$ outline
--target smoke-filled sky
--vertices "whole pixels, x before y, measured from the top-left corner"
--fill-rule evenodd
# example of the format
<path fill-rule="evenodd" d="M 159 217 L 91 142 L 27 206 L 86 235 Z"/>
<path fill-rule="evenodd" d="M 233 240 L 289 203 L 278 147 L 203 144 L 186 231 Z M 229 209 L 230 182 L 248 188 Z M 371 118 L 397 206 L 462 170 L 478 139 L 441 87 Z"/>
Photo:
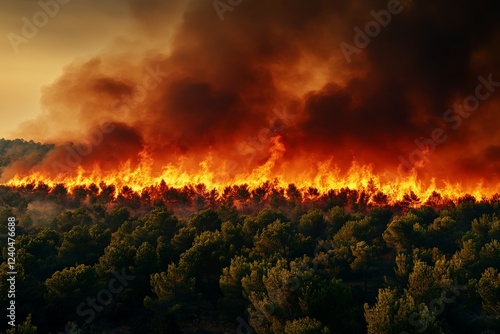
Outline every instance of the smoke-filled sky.
<path fill-rule="evenodd" d="M 110 165 L 124 159 L 139 159 L 139 152 L 145 148 L 160 160 L 169 161 L 181 155 L 205 157 L 210 154 L 258 164 L 267 158 L 272 136 L 279 136 L 286 149 L 283 159 L 296 169 L 312 160 L 323 160 L 330 157 L 340 166 L 348 166 L 353 160 L 373 166 L 375 170 L 406 168 L 416 163 L 422 176 L 440 178 L 500 181 L 500 19 L 499 1 L 413 0 L 370 1 L 202 0 L 131 0 L 125 1 L 41 0 L 58 6 L 58 12 L 32 37 L 23 39 L 23 15 L 32 23 L 41 7 L 36 1 L 3 1 L 0 25 L 5 37 L 0 49 L 2 71 L 0 101 L 2 137 L 18 137 L 59 144 L 99 139 L 88 159 Z M 102 131 L 106 125 L 114 130 Z M 423 166 L 418 161 L 425 156 Z"/>

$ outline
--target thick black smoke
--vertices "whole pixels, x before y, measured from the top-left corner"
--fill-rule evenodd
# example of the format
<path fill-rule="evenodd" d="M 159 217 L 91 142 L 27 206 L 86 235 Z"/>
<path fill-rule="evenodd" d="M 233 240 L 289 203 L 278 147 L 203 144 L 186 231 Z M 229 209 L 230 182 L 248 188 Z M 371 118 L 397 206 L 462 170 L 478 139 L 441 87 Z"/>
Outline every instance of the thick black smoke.
<path fill-rule="evenodd" d="M 64 143 L 69 141 L 78 142 L 104 122 L 119 124 L 122 132 L 104 136 L 103 143 L 90 160 L 98 160 L 112 152 L 120 151 L 108 161 L 134 159 L 145 146 L 163 164 L 181 155 L 204 157 L 207 152 L 242 161 L 250 157 L 255 164 L 265 157 L 269 144 L 268 136 L 279 132 L 287 149 L 285 160 L 297 160 L 311 154 L 321 158 L 331 156 L 342 166 L 348 166 L 353 158 L 360 162 L 373 164 L 375 169 L 396 168 L 401 162 L 400 156 L 407 160 L 420 160 L 422 149 L 426 158 L 421 175 L 460 178 L 467 176 L 491 178 L 499 171 L 498 135 L 500 91 L 492 92 L 470 116 L 457 118 L 457 112 L 445 113 L 455 104 L 474 94 L 482 76 L 500 82 L 499 48 L 500 36 L 499 5 L 494 1 L 352 1 L 214 1 L 133 1 L 128 2 L 145 40 L 157 41 L 155 49 L 142 48 L 140 43 L 124 43 L 90 59 L 69 65 L 60 79 L 45 89 L 43 101 L 44 113 L 36 120 L 24 126 L 23 131 L 39 138 Z M 433 146 L 427 141 L 439 127 L 447 140 Z M 286 109 L 294 117 L 276 118 L 276 108 Z M 345 44 L 357 50 L 346 55 Z"/>

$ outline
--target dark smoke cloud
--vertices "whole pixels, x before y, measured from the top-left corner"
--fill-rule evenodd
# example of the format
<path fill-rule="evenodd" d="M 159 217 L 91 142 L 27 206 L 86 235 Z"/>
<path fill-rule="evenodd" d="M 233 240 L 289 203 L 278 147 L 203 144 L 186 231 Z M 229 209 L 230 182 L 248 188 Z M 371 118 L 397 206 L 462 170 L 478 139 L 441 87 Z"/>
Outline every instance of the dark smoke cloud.
<path fill-rule="evenodd" d="M 238 144 L 256 136 L 261 129 L 268 127 L 275 108 L 281 104 L 293 109 L 297 117 L 280 132 L 287 148 L 285 160 L 302 159 L 306 153 L 321 157 L 334 156 L 339 165 L 348 166 L 353 158 L 362 163 L 372 163 L 376 169 L 397 168 L 399 155 L 407 156 L 416 146 L 413 140 L 426 137 L 437 127 L 445 129 L 448 138 L 429 158 L 425 173 L 445 177 L 470 175 L 481 177 L 498 171 L 498 135 L 484 133 L 494 129 L 500 120 L 498 111 L 500 92 L 496 93 L 455 131 L 443 121 L 443 113 L 456 102 L 473 93 L 480 75 L 492 73 L 495 80 L 500 82 L 499 53 L 499 5 L 494 1 L 402 1 L 403 13 L 392 16 L 391 21 L 348 65 L 339 47 L 340 42 L 353 43 L 355 25 L 362 29 L 373 18 L 369 12 L 387 8 L 387 1 L 244 1 L 232 11 L 224 12 L 224 22 L 220 21 L 211 1 L 134 1 L 129 1 L 130 8 L 146 39 L 159 41 L 154 49 L 142 49 L 126 43 L 86 61 L 74 61 L 56 82 L 44 88 L 43 103 L 45 111 L 38 119 L 25 125 L 22 131 L 35 137 L 60 143 L 77 142 L 103 122 L 121 123 L 117 131 L 106 137 L 93 159 L 109 163 L 135 157 L 144 146 L 167 163 L 180 154 L 198 156 L 200 160 L 210 151 L 225 157 L 243 160 L 247 157 L 237 151 Z M 168 74 L 141 100 L 136 96 L 146 77 L 156 68 Z M 267 147 L 258 150 L 265 155 Z"/>

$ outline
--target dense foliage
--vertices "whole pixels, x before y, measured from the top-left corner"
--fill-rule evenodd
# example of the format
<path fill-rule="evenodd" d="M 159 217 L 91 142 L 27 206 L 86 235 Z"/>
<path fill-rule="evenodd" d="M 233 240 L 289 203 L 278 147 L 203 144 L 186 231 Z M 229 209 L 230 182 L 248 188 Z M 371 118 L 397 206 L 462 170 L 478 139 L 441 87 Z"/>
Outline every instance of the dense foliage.
<path fill-rule="evenodd" d="M 386 196 L 374 189 L 370 192 L 343 189 L 320 195 L 314 188 L 301 193 L 293 184 L 283 190 L 267 183 L 252 191 L 246 185 L 230 187 L 220 194 L 201 185 L 176 190 L 164 184 L 137 193 L 128 188 L 117 190 L 110 184 L 83 186 L 68 190 L 62 185 L 50 188 L 43 184 L 34 184 L 19 188 L 0 187 L 0 220 L 4 222 L 11 216 L 17 217 L 17 267 L 16 298 L 18 331 L 24 333 L 201 333 L 294 333 L 480 333 L 500 328 L 500 197 L 478 200 L 468 195 L 454 203 L 436 194 L 424 203 L 411 193 L 402 201 L 389 206 Z M 2 278 L 7 271 L 7 223 L 1 225 Z M 7 304 L 7 281 L 1 280 L 0 287 L 2 306 Z M 13 333 L 4 320 L 1 330 Z"/>
<path fill-rule="evenodd" d="M 5 167 L 13 165 L 17 168 L 30 167 L 40 162 L 56 145 L 46 144 L 36 143 L 32 140 L 28 141 L 21 139 L 10 140 L 0 139 L 0 172 L 3 171 Z"/>

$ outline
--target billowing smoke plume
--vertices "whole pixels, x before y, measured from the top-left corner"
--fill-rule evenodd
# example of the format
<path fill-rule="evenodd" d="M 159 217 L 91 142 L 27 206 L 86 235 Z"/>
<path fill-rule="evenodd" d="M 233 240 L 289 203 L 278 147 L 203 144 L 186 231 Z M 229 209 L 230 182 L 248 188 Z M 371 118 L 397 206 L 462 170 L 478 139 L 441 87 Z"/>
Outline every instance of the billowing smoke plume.
<path fill-rule="evenodd" d="M 44 110 L 40 117 L 22 126 L 22 135 L 60 144 L 38 167 L 51 166 L 51 162 L 66 159 L 71 149 L 85 151 L 85 145 L 92 145 L 92 154 L 78 154 L 82 160 L 73 162 L 91 166 L 97 161 L 107 169 L 128 159 L 137 164 L 145 149 L 158 164 L 165 164 L 186 155 L 202 161 L 208 154 L 257 165 L 266 159 L 272 136 L 279 134 L 286 150 L 283 160 L 293 166 L 330 157 L 341 167 L 349 166 L 353 160 L 372 165 L 377 170 L 417 167 L 423 177 L 495 180 L 500 170 L 499 106 L 500 96 L 500 52 L 499 7 L 496 1 L 395 1 L 287 1 L 283 0 L 267 1 L 134 1 L 128 2 L 143 36 L 139 40 L 115 42 L 112 47 L 90 59 L 76 61 L 64 68 L 64 74 L 54 83 L 44 88 L 42 103 Z M 477 86 L 484 99 L 467 99 L 477 93 Z"/>

